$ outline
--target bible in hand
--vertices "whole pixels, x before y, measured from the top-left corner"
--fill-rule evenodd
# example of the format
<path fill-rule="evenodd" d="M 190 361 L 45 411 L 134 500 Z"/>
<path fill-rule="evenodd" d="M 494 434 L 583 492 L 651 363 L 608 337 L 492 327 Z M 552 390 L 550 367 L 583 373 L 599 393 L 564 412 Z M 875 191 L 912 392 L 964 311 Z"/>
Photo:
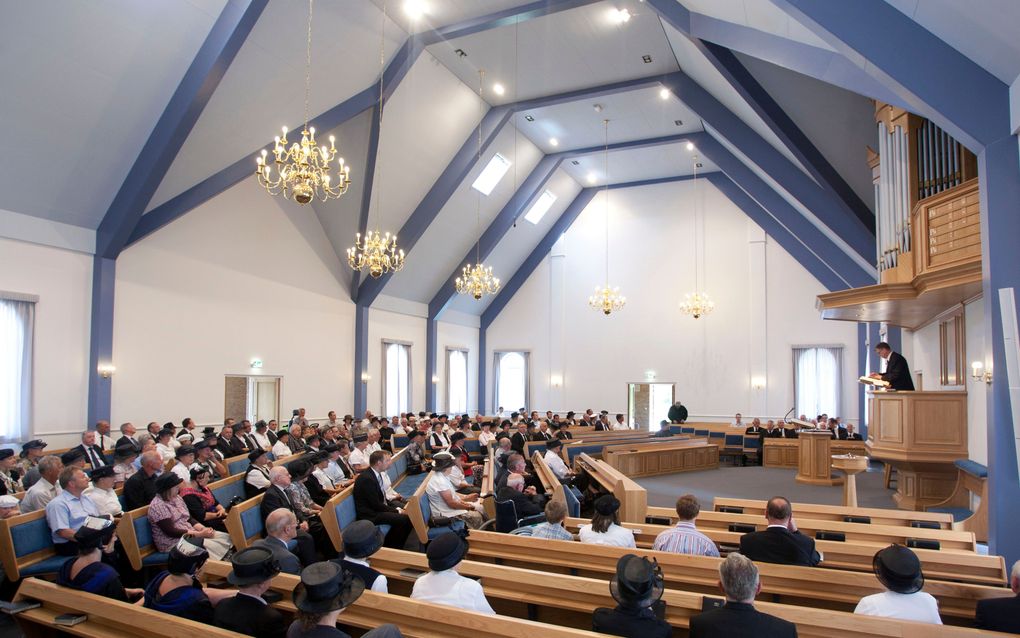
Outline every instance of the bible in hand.
<path fill-rule="evenodd" d="M 862 384 L 885 388 L 889 387 L 890 383 L 887 381 L 866 376 L 862 376 L 857 380 Z"/>

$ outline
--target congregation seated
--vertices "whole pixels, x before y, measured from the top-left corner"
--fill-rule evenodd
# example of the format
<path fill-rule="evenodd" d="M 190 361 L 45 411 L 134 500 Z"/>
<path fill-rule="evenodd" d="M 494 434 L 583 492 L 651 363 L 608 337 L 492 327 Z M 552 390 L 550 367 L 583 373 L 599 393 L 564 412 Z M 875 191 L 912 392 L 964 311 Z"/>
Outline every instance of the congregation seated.
<path fill-rule="evenodd" d="M 797 638 L 797 628 L 793 623 L 758 611 L 754 608 L 754 601 L 761 589 L 758 569 L 750 559 L 740 553 L 731 553 L 719 564 L 719 587 L 725 595 L 726 602 L 723 606 L 700 614 L 691 618 L 689 638 L 706 638 L 722 636 L 752 636 L 764 638 Z"/>
<path fill-rule="evenodd" d="M 74 539 L 75 533 L 89 517 L 99 517 L 98 507 L 83 493 L 89 484 L 89 479 L 82 470 L 76 467 L 69 467 L 62 470 L 58 480 L 61 492 L 46 505 L 46 519 L 50 529 L 55 551 L 58 555 L 73 556 L 79 552 Z"/>
<path fill-rule="evenodd" d="M 265 450 L 259 448 L 248 453 L 249 465 L 245 471 L 244 486 L 244 490 L 245 498 L 251 498 L 264 492 L 270 486 L 269 475 L 270 465 L 268 454 Z"/>
<path fill-rule="evenodd" d="M 546 520 L 531 528 L 531 536 L 535 538 L 542 538 L 546 539 L 571 541 L 575 540 L 574 536 L 564 527 L 564 522 L 567 516 L 567 510 L 566 506 L 563 502 L 555 500 L 550 500 L 545 506 L 544 511 Z"/>
<path fill-rule="evenodd" d="M 468 552 L 468 542 L 456 533 L 448 532 L 441 535 L 430 543 L 426 552 L 430 571 L 417 579 L 412 588 L 411 599 L 451 606 L 487 614 L 495 614 L 486 598 L 481 584 L 477 581 L 460 575 L 456 569 Z"/>
<path fill-rule="evenodd" d="M 187 508 L 190 518 L 208 527 L 222 532 L 226 532 L 225 522 L 227 511 L 208 487 L 210 480 L 209 472 L 205 466 L 195 465 L 189 470 L 190 482 L 190 487 L 181 487 L 180 494 Z"/>
<path fill-rule="evenodd" d="M 123 514 L 123 509 L 119 497 L 115 491 L 116 476 L 114 466 L 107 465 L 92 470 L 91 485 L 82 492 L 95 504 L 99 515 L 113 517 L 117 517 Z"/>
<path fill-rule="evenodd" d="M 543 514 L 546 497 L 537 494 L 535 486 L 525 486 L 525 478 L 520 474 L 514 473 L 509 475 L 505 485 L 496 492 L 496 501 L 513 501 L 516 511 L 517 519 Z"/>
<path fill-rule="evenodd" d="M 374 524 L 363 519 L 352 523 L 343 529 L 342 535 L 344 554 L 341 561 L 343 567 L 361 579 L 368 590 L 382 593 L 388 593 L 388 584 L 386 576 L 371 567 L 369 558 L 384 545 L 384 533 Z"/>
<path fill-rule="evenodd" d="M 60 488 L 58 484 L 58 478 L 63 468 L 63 464 L 60 458 L 56 456 L 50 455 L 41 458 L 37 464 L 38 478 L 32 486 L 27 491 L 21 502 L 21 510 L 25 513 L 42 509 L 60 493 Z"/>
<path fill-rule="evenodd" d="M 116 535 L 116 525 L 111 519 L 90 516 L 75 533 L 74 538 L 78 553 L 77 557 L 69 558 L 61 567 L 57 576 L 57 584 L 78 590 L 126 602 L 139 599 L 144 592 L 140 589 L 126 589 L 123 585 L 118 571 L 103 559 L 112 560 L 115 551 Z"/>
<path fill-rule="evenodd" d="M 385 537 L 385 546 L 397 549 L 403 548 L 413 528 L 410 518 L 402 509 L 387 502 L 386 495 L 386 486 L 384 480 L 388 452 L 376 451 L 370 455 L 367 469 L 359 474 L 354 484 L 353 495 L 357 518 L 378 525 L 389 525 L 390 528 Z"/>
<path fill-rule="evenodd" d="M 140 469 L 125 482 L 123 492 L 124 506 L 126 510 L 133 510 L 148 505 L 156 495 L 156 487 L 155 483 L 163 463 L 159 454 L 154 451 L 146 451 L 140 457 Z"/>
<path fill-rule="evenodd" d="M 455 518 L 463 521 L 469 527 L 473 529 L 480 528 L 486 519 L 483 504 L 478 500 L 479 494 L 462 495 L 457 492 L 449 477 L 456 464 L 454 457 L 445 451 L 433 455 L 433 469 L 426 490 L 433 517 Z"/>
<path fill-rule="evenodd" d="M 618 603 L 615 608 L 596 608 L 593 614 L 593 631 L 628 638 L 670 638 L 673 633 L 671 625 L 663 619 L 657 618 L 652 608 L 660 601 L 664 591 L 662 570 L 656 562 L 631 554 L 626 554 L 620 558 L 610 584 L 610 593 Z"/>
<path fill-rule="evenodd" d="M 792 507 L 788 499 L 777 495 L 768 501 L 765 515 L 769 526 L 764 531 L 745 533 L 740 540 L 740 553 L 754 561 L 792 565 L 815 566 L 821 562 L 821 556 L 815 549 L 814 539 L 799 532 L 793 517 Z"/>
<path fill-rule="evenodd" d="M 305 568 L 301 573 L 301 582 L 294 588 L 293 599 L 296 610 L 295 619 L 288 628 L 285 638 L 350 638 L 350 636 L 336 627 L 337 620 L 344 610 L 359 598 L 366 588 L 361 579 L 334 562 L 319 562 Z M 362 634 L 362 638 L 401 638 L 401 631 L 393 624 L 386 624 Z"/>
<path fill-rule="evenodd" d="M 214 620 L 214 608 L 224 599 L 234 595 L 234 591 L 204 588 L 198 578 L 200 571 L 209 557 L 201 538 L 181 537 L 168 552 L 167 569 L 159 573 L 146 587 L 144 593 L 144 606 L 150 609 L 207 624 L 212 624 Z"/>
<path fill-rule="evenodd" d="M 299 542 L 299 530 L 297 518 L 291 510 L 280 508 L 270 513 L 265 522 L 266 537 L 252 542 L 251 547 L 261 547 L 271 552 L 284 573 L 298 575 L 303 567 L 316 562 L 317 558 L 312 540 L 306 533 L 302 536 L 306 542 Z"/>
<path fill-rule="evenodd" d="M 122 487 L 129 478 L 138 471 L 134 464 L 140 453 L 141 450 L 129 444 L 121 444 L 116 447 L 113 453 L 114 463 L 113 467 L 115 479 L 115 487 Z"/>
<path fill-rule="evenodd" d="M 557 438 L 549 441 L 546 445 L 546 451 L 543 460 L 556 477 L 562 481 L 567 480 L 573 477 L 574 473 L 565 463 L 560 453 L 563 444 L 561 439 Z"/>
<path fill-rule="evenodd" d="M 1020 634 L 1020 559 L 1013 564 L 1010 574 L 1010 585 L 1012 592 L 1016 595 L 1009 597 L 984 599 L 977 602 L 976 613 L 976 626 L 982 629 Z"/>
<path fill-rule="evenodd" d="M 227 577 L 227 581 L 239 589 L 234 596 L 222 599 L 215 608 L 213 615 L 213 623 L 218 627 L 258 638 L 285 638 L 288 625 L 283 615 L 262 597 L 270 588 L 273 577 L 280 573 L 281 569 L 272 552 L 262 547 L 250 547 L 237 552 L 231 559 L 231 571 Z"/>
<path fill-rule="evenodd" d="M 157 493 L 148 507 L 147 516 L 151 526 L 153 542 L 158 552 L 167 552 L 178 543 L 180 539 L 187 537 L 204 539 L 203 547 L 214 559 L 219 560 L 229 551 L 231 544 L 228 533 L 218 531 L 191 518 L 189 511 L 180 493 L 182 482 L 178 475 L 168 472 L 160 476 L 155 483 Z"/>
<path fill-rule="evenodd" d="M 602 545 L 636 548 L 633 531 L 620 526 L 619 513 L 621 503 L 614 495 L 606 494 L 597 499 L 594 504 L 594 513 L 591 523 L 580 527 L 578 537 L 581 542 Z"/>
<path fill-rule="evenodd" d="M 678 516 L 678 521 L 672 529 L 660 533 L 654 541 L 652 550 L 683 554 L 719 557 L 719 552 L 714 542 L 695 528 L 695 521 L 700 511 L 700 503 L 694 495 L 686 494 L 678 498 L 675 508 Z"/>
<path fill-rule="evenodd" d="M 894 544 L 877 552 L 873 561 L 875 575 L 887 591 L 863 597 L 853 612 L 859 614 L 938 624 L 942 624 L 936 599 L 928 593 L 921 591 L 925 583 L 920 561 L 914 552 L 902 545 Z"/>

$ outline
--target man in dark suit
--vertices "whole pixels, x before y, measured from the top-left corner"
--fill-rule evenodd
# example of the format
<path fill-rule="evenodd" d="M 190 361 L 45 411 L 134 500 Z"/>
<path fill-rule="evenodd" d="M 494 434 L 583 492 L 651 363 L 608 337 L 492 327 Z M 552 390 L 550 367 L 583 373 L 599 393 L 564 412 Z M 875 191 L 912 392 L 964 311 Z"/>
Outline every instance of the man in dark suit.
<path fill-rule="evenodd" d="M 908 363 L 902 355 L 893 351 L 888 343 L 880 342 L 875 349 L 877 354 L 887 361 L 885 373 L 872 373 L 869 377 L 888 381 L 890 389 L 902 391 L 915 391 Z"/>
<path fill-rule="evenodd" d="M 858 441 L 862 440 L 861 435 L 855 431 L 855 427 L 852 423 L 845 426 L 847 427 L 839 427 L 837 431 L 838 437 L 841 440 L 851 440 Z"/>
<path fill-rule="evenodd" d="M 304 566 L 301 560 L 290 548 L 291 541 L 296 539 L 298 532 L 298 522 L 294 512 L 281 508 L 269 514 L 265 523 L 266 537 L 255 541 L 250 546 L 255 547 L 261 547 L 270 551 L 279 564 L 282 572 L 290 574 L 299 574 Z M 315 560 L 314 551 L 311 559 Z"/>
<path fill-rule="evenodd" d="M 238 456 L 247 452 L 247 448 L 243 442 L 235 436 L 233 426 L 224 426 L 218 438 L 218 450 L 227 458 Z"/>
<path fill-rule="evenodd" d="M 520 474 L 513 473 L 508 475 L 505 485 L 497 491 L 496 500 L 501 501 L 513 500 L 516 510 L 517 519 L 543 514 L 546 499 L 542 496 L 537 495 L 537 490 L 533 487 L 525 487 L 525 478 Z"/>
<path fill-rule="evenodd" d="M 977 602 L 976 613 L 976 624 L 978 628 L 987 630 L 1020 634 L 1020 560 L 1012 565 L 1010 585 L 1015 596 L 1009 597 L 984 599 Z"/>
<path fill-rule="evenodd" d="M 125 423 L 120 426 L 120 429 L 122 436 L 116 442 L 115 448 L 129 443 L 135 450 L 140 455 L 142 448 L 141 444 L 135 435 L 136 433 L 136 428 L 130 423 Z"/>
<path fill-rule="evenodd" d="M 758 611 L 754 607 L 754 600 L 761 588 L 757 567 L 749 558 L 738 553 L 730 553 L 719 567 L 720 577 L 719 585 L 726 597 L 726 605 L 692 617 L 690 621 L 690 638 L 722 636 L 753 636 L 757 638 L 797 638 L 796 624 Z"/>
<path fill-rule="evenodd" d="M 530 441 L 531 438 L 528 432 L 528 425 L 523 421 L 519 421 L 516 426 L 516 431 L 511 437 L 511 449 L 525 456 L 525 449 L 526 443 Z"/>
<path fill-rule="evenodd" d="M 315 540 L 310 533 L 310 523 L 297 512 L 286 490 L 291 482 L 290 473 L 286 467 L 278 466 L 270 470 L 270 485 L 263 494 L 262 500 L 260 504 L 260 514 L 264 522 L 268 520 L 269 516 L 278 509 L 284 509 L 290 511 L 295 517 L 298 522 L 295 538 L 296 545 L 293 551 L 301 561 L 306 566 L 318 560 L 315 549 L 316 545 Z M 317 522 L 317 526 L 321 528 L 321 523 Z"/>
<path fill-rule="evenodd" d="M 238 587 L 238 592 L 234 597 L 223 599 L 217 604 L 214 615 L 214 624 L 218 627 L 258 638 L 282 638 L 286 636 L 289 624 L 281 613 L 261 597 L 270 589 L 272 578 L 280 573 L 281 569 L 272 552 L 267 549 L 258 547 L 250 547 L 237 552 L 231 559 L 232 571 L 227 577 L 228 582 Z"/>
<path fill-rule="evenodd" d="M 103 455 L 103 451 L 96 443 L 96 431 L 90 430 L 85 432 L 81 436 L 81 444 L 77 447 L 82 453 L 87 463 L 94 469 L 105 466 L 109 464 Z"/>
<path fill-rule="evenodd" d="M 743 534 L 740 543 L 740 553 L 754 561 L 792 565 L 815 566 L 821 561 L 821 556 L 815 549 L 814 539 L 799 532 L 793 519 L 791 503 L 784 497 L 778 496 L 769 500 L 766 508 L 767 530 Z"/>
<path fill-rule="evenodd" d="M 376 451 L 369 456 L 369 468 L 359 473 L 354 485 L 353 494 L 358 520 L 367 520 L 377 525 L 389 525 L 391 529 L 387 532 L 384 546 L 402 550 L 412 529 L 410 518 L 401 509 L 388 504 L 385 495 L 385 488 L 382 478 L 386 463 L 386 452 Z"/>

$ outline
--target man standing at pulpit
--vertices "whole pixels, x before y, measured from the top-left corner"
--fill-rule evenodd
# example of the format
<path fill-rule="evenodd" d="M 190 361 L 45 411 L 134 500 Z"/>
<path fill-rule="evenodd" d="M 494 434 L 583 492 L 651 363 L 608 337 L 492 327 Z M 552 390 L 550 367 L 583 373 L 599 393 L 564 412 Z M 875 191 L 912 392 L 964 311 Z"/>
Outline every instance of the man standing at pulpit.
<path fill-rule="evenodd" d="M 871 373 L 870 377 L 886 381 L 890 384 L 889 389 L 903 391 L 915 391 L 907 361 L 901 354 L 893 352 L 889 344 L 885 342 L 879 342 L 875 349 L 877 354 L 887 361 L 885 373 Z"/>

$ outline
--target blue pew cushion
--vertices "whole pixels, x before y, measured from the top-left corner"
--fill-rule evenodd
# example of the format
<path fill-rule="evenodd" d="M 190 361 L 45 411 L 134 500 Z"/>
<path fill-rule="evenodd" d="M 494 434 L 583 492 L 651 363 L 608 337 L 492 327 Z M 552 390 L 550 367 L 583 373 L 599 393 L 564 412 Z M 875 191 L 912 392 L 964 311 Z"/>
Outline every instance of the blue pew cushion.
<path fill-rule="evenodd" d="M 339 526 L 341 530 L 345 528 L 357 519 L 356 509 L 353 497 L 349 497 L 340 500 L 334 507 L 335 512 Z"/>
<path fill-rule="evenodd" d="M 954 464 L 957 468 L 978 478 L 987 478 L 988 474 L 988 467 L 970 459 L 959 459 L 954 462 Z"/>
<path fill-rule="evenodd" d="M 245 538 L 250 538 L 263 535 L 264 525 L 261 515 L 260 507 L 256 506 L 243 511 L 240 516 L 243 531 Z"/>
<path fill-rule="evenodd" d="M 20 557 L 53 547 L 51 533 L 46 518 L 42 517 L 27 523 L 11 526 L 10 531 L 16 556 Z"/>
<path fill-rule="evenodd" d="M 139 516 L 133 520 L 133 524 L 139 550 L 153 544 L 153 540 L 150 523 L 147 516 Z"/>
<path fill-rule="evenodd" d="M 962 507 L 930 507 L 925 511 L 937 513 L 944 513 L 952 515 L 954 522 L 959 522 L 968 518 L 974 514 L 970 509 Z"/>
<path fill-rule="evenodd" d="M 22 577 L 26 577 L 44 574 L 55 573 L 59 571 L 63 564 L 68 560 L 73 560 L 73 557 L 59 556 L 54 555 L 43 560 L 24 567 L 19 569 L 19 572 Z"/>
<path fill-rule="evenodd" d="M 406 475 L 401 482 L 395 485 L 393 489 L 399 494 L 406 499 L 411 497 L 427 475 L 428 474 Z"/>
<path fill-rule="evenodd" d="M 144 566 L 153 566 L 166 564 L 168 560 L 168 553 L 159 552 L 155 552 L 144 557 L 142 562 Z"/>

